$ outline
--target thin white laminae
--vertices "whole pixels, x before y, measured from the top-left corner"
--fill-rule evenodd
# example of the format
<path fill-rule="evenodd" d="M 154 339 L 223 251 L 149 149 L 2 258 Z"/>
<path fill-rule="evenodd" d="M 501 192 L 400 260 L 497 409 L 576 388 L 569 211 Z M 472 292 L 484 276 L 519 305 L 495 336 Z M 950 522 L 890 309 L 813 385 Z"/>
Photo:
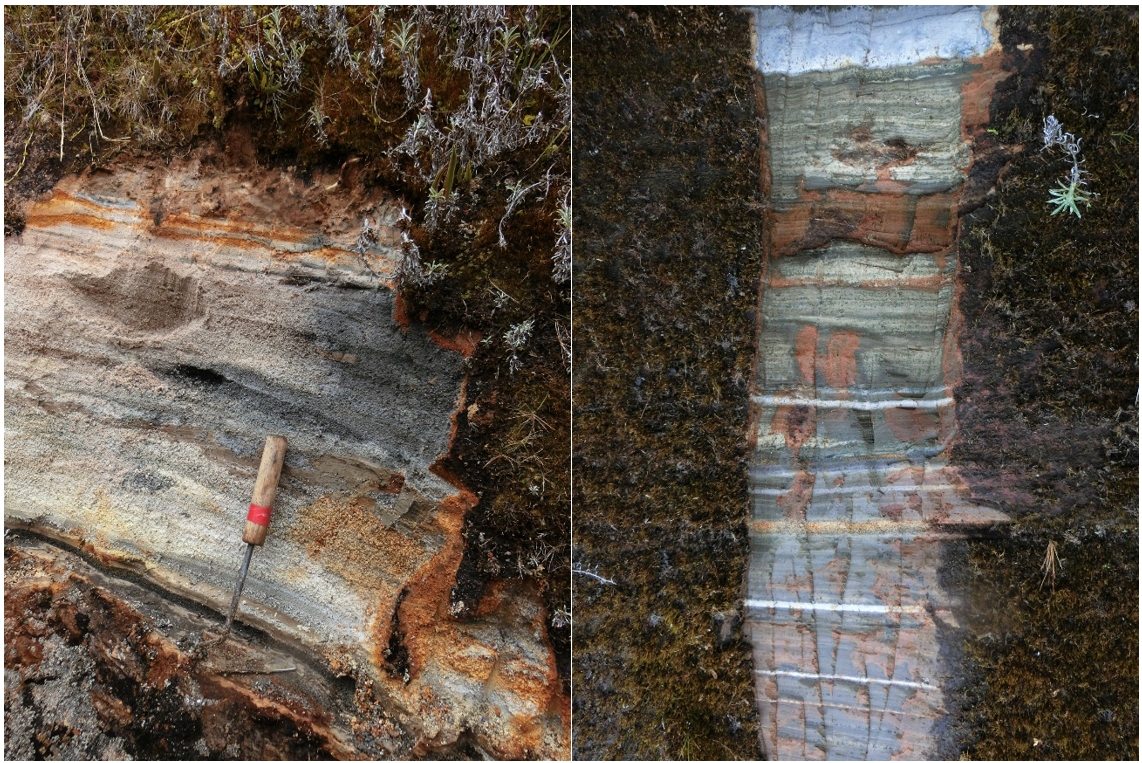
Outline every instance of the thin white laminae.
<path fill-rule="evenodd" d="M 948 397 L 931 400 L 899 399 L 893 400 L 842 400 L 770 395 L 754 395 L 750 397 L 755 404 L 767 406 L 803 406 L 830 409 L 844 409 L 868 411 L 890 409 L 934 409 L 954 405 L 954 398 Z"/>
<path fill-rule="evenodd" d="M 896 606 L 886 605 L 851 604 L 827 602 L 805 602 L 791 601 L 757 600 L 750 599 L 745 602 L 747 609 L 758 609 L 769 608 L 773 609 L 847 612 L 877 614 L 922 614 L 926 612 L 925 607 L 918 605 L 900 605 Z"/>
<path fill-rule="evenodd" d="M 913 466 L 904 455 L 895 458 L 869 459 L 850 459 L 829 464 L 818 469 L 816 479 L 822 481 L 844 478 L 849 479 L 856 476 L 867 477 L 872 472 L 879 474 L 907 474 L 919 472 L 923 473 L 923 479 L 917 480 L 921 484 L 934 484 L 947 481 L 944 464 L 929 463 L 921 467 Z M 753 466 L 752 472 L 756 479 L 791 479 L 797 476 L 802 470 L 781 464 L 763 464 Z M 886 488 L 906 485 L 890 479 L 878 487 Z"/>
<path fill-rule="evenodd" d="M 756 669 L 756 673 L 769 676 L 799 678 L 821 681 L 839 681 L 891 686 L 901 686 L 916 689 L 939 691 L 939 687 L 932 684 L 900 680 L 869 678 L 869 677 L 811 673 L 793 671 Z"/>
<path fill-rule="evenodd" d="M 855 712 L 869 712 L 868 708 L 856 705 L 848 705 L 836 703 L 820 702 L 816 706 Z M 925 717 L 920 714 L 882 708 L 877 708 L 871 711 L 874 714 L 886 714 L 899 716 L 918 717 Z M 802 704 L 801 702 L 791 702 L 782 698 L 772 699 L 766 698 L 761 701 L 776 705 L 779 704 L 798 706 Z"/>
<path fill-rule="evenodd" d="M 953 489 L 949 484 L 926 484 L 924 485 L 886 485 L 882 486 L 870 485 L 830 488 L 813 486 L 812 492 L 815 496 L 826 495 L 833 495 L 906 493 L 930 491 L 945 492 Z M 782 496 L 788 494 L 789 488 L 751 488 L 750 493 L 754 495 L 765 495 Z"/>

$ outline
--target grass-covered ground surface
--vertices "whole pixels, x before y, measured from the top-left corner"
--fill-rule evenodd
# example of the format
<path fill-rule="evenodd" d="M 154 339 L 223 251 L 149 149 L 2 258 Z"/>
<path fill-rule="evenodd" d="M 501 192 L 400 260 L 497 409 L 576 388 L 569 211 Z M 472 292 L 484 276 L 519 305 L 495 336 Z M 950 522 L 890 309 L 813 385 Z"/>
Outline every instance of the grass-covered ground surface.
<path fill-rule="evenodd" d="M 166 157 L 238 129 L 250 133 L 263 166 L 296 166 L 300 175 L 356 160 L 361 183 L 382 185 L 410 206 L 399 286 L 405 314 L 446 336 L 467 328 L 483 337 L 468 363 L 467 409 L 458 416 L 456 439 L 445 467 L 482 497 L 467 521 L 468 546 L 452 599 L 472 613 L 485 584 L 495 578 L 530 577 L 544 593 L 562 675 L 570 679 L 570 8 L 480 8 L 200 6 L 74 7 L 5 7 L 5 236 L 22 231 L 24 204 L 50 188 L 65 174 L 100 166 L 114 156 Z M 359 247 L 375 242 L 363 219 Z"/>
<path fill-rule="evenodd" d="M 578 759 L 755 759 L 760 755 L 750 649 L 738 626 L 748 551 L 746 441 L 761 251 L 758 84 L 750 63 L 749 16 L 728 8 L 575 9 L 573 31 L 577 65 L 574 100 L 575 277 L 574 350 L 574 565 L 614 582 L 612 586 L 586 574 L 575 574 L 573 754 Z"/>
<path fill-rule="evenodd" d="M 1006 8 L 1001 11 L 1001 38 L 1013 75 L 998 88 L 991 113 L 993 133 L 976 146 L 980 172 L 995 174 L 1007 161 L 994 194 L 980 199 L 962 222 L 961 239 L 964 382 L 956 393 L 959 433 L 951 454 L 977 495 L 1006 509 L 1016 520 L 996 536 L 970 543 L 963 571 L 974 619 L 966 648 L 968 685 L 962 722 L 971 729 L 964 757 L 980 759 L 1138 759 L 1138 453 L 1137 449 L 1138 329 L 1138 8 L 1114 8 Z M 1052 216 L 1047 191 L 1066 175 L 1071 164 L 1057 148 L 1042 151 L 1043 120 L 1052 114 L 1079 139 L 1089 190 L 1097 195 L 1079 218 L 1065 211 Z M 1053 543 L 1059 561 L 1052 579 L 1047 547 Z"/>

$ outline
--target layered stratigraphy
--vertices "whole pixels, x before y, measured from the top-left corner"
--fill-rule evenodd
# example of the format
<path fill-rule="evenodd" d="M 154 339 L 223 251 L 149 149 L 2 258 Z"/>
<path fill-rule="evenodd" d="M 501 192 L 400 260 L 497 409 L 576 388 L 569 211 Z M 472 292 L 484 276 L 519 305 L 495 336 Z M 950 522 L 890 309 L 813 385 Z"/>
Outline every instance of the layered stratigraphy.
<path fill-rule="evenodd" d="M 751 464 L 752 526 L 748 600 L 764 749 L 771 759 L 905 759 L 935 755 L 949 666 L 942 657 L 939 628 L 956 623 L 957 592 L 942 589 L 939 579 L 941 543 L 968 528 L 1004 519 L 1001 514 L 972 504 L 943 456 L 955 432 L 953 389 L 959 377 L 956 343 L 956 203 L 971 163 L 970 134 L 986 120 L 986 99 L 997 75 L 983 55 L 992 38 L 978 9 L 764 10 L 758 12 L 758 60 L 764 74 L 770 179 L 767 265 L 763 280 L 758 364 L 753 397 L 756 442 Z"/>
<path fill-rule="evenodd" d="M 454 414 L 464 402 L 463 348 L 471 338 L 443 342 L 403 318 L 391 281 L 399 255 L 399 201 L 353 182 L 352 167 L 303 179 L 292 171 L 235 164 L 209 146 L 170 163 L 124 158 L 107 170 L 66 179 L 26 210 L 27 228 L 5 245 L 5 524 L 57 538 L 221 613 L 228 607 L 242 553 L 241 535 L 262 445 L 269 434 L 284 435 L 289 444 L 268 542 L 253 558 L 240 618 L 378 689 L 376 695 L 404 713 L 402 740 L 423 750 L 447 749 L 463 735 L 489 754 L 558 756 L 568 741 L 554 656 L 544 637 L 544 609 L 537 592 L 516 586 L 497 589 L 473 619 L 458 621 L 450 610 L 450 591 L 463 550 L 462 520 L 477 498 L 435 465 L 449 449 Z M 358 238 L 367 217 L 376 235 Z"/>

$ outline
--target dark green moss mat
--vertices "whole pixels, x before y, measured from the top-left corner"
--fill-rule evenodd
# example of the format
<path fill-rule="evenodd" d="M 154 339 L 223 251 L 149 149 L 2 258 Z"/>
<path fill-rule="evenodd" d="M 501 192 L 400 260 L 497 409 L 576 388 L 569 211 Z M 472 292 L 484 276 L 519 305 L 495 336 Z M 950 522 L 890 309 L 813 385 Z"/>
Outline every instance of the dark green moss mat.
<path fill-rule="evenodd" d="M 995 195 L 977 198 L 963 221 L 961 233 L 964 382 L 957 392 L 958 438 L 950 454 L 978 496 L 1007 509 L 1017 520 L 997 538 L 972 542 L 963 567 L 975 621 L 966 647 L 968 680 L 962 724 L 971 728 L 966 756 L 984 759 L 1138 759 L 1138 453 L 1137 449 L 1138 247 L 1138 8 L 1114 8 L 1008 8 L 1001 11 L 1001 38 L 1013 75 L 998 88 L 992 111 L 993 133 L 976 145 L 977 174 L 996 173 L 1006 164 Z M 1041 151 L 1043 120 L 1051 114 L 1079 139 L 1093 201 L 1080 218 L 1065 212 L 1052 216 L 1047 194 L 1070 167 L 1057 150 Z M 1051 543 L 1063 565 L 1044 581 L 1048 547 Z"/>
<path fill-rule="evenodd" d="M 573 536 L 575 566 L 614 581 L 612 586 L 585 574 L 574 575 L 573 754 L 580 759 L 758 758 L 751 652 L 738 627 L 746 561 L 748 389 L 754 353 L 756 299 L 762 261 L 758 117 L 748 15 L 728 8 L 623 9 L 576 9 L 573 19 L 575 58 L 573 161 L 575 198 Z"/>

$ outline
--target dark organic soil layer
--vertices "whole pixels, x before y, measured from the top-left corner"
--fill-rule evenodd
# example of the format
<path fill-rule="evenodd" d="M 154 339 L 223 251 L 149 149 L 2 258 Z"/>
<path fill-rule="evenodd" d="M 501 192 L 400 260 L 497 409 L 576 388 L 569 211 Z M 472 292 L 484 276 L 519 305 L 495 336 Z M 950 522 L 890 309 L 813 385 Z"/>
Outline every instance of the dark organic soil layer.
<path fill-rule="evenodd" d="M 173 605 L 161 610 L 168 616 L 154 620 L 139 613 L 137 601 L 124 600 L 101 584 L 109 580 L 74 555 L 24 536 L 5 541 L 4 588 L 5 758 L 18 760 L 181 759 L 336 759 L 351 753 L 329 729 L 331 707 L 313 707 L 313 695 L 329 690 L 302 664 L 308 683 L 299 691 L 272 675 L 224 675 L 207 668 L 178 643 L 195 616 Z M 134 598 L 147 591 L 126 583 Z M 264 652 L 255 667 L 264 667 Z M 86 576 L 93 573 L 101 578 L 98 582 Z"/>
<path fill-rule="evenodd" d="M 585 574 L 574 575 L 573 754 L 580 759 L 758 758 L 759 754 L 751 654 L 738 626 L 748 552 L 746 451 L 748 390 L 754 353 L 756 303 L 761 264 L 758 80 L 750 65 L 749 18 L 731 9 L 576 9 L 573 22 L 576 61 L 574 104 L 575 281 L 574 286 L 574 558 L 577 568 L 615 581 L 607 585 Z"/>
<path fill-rule="evenodd" d="M 958 699 L 967 707 L 960 722 L 972 728 L 966 755 L 983 759 L 1138 759 L 1138 455 L 1137 446 L 1138 248 L 1138 45 L 1137 8 L 1109 9 L 1012 8 L 1001 11 L 1001 38 L 1012 75 L 998 87 L 991 114 L 993 132 L 975 146 L 977 185 L 981 175 L 999 176 L 997 193 L 970 201 L 961 228 L 963 382 L 956 395 L 959 432 L 951 454 L 977 498 L 1008 510 L 1016 522 L 997 538 L 972 542 L 963 567 L 976 620 L 967 647 L 969 686 Z M 1043 119 L 1052 113 L 1081 143 L 1091 191 L 1098 195 L 1080 217 L 1050 214 L 1047 191 L 1068 173 L 1069 163 L 1056 148 L 1041 152 Z M 1041 569 L 1052 540 L 1064 562 L 1053 583 Z"/>

